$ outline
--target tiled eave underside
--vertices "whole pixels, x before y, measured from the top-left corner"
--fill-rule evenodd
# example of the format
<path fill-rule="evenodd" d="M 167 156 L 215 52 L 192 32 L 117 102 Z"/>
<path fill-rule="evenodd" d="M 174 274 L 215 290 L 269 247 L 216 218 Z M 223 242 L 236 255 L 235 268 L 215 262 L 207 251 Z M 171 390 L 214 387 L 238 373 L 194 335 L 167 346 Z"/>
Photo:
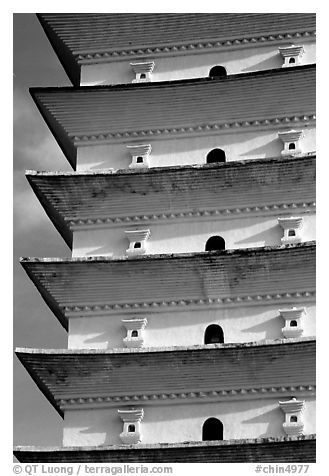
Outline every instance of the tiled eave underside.
<path fill-rule="evenodd" d="M 295 437 L 285 437 L 241 440 L 177 443 L 171 444 L 115 446 L 81 447 L 54 447 L 48 448 L 16 446 L 13 453 L 20 462 L 50 462 L 72 463 L 77 462 L 104 463 L 108 462 L 125 463 L 156 463 L 197 462 L 201 463 L 260 462 L 282 462 L 302 463 L 315 462 L 315 434 Z"/>
<path fill-rule="evenodd" d="M 64 238 L 67 239 L 67 234 L 75 230 L 130 226 L 146 226 L 170 222 L 218 220 L 239 218 L 247 216 L 261 216 L 304 213 L 315 211 L 315 155 L 308 155 L 299 158 L 267 159 L 230 162 L 217 166 L 210 165 L 145 169 L 144 171 L 131 171 L 91 173 L 69 173 L 27 172 L 27 178 L 46 212 Z"/>
<path fill-rule="evenodd" d="M 73 51 L 74 60 L 80 65 L 123 61 L 129 59 L 135 59 L 139 57 L 150 57 L 154 58 L 166 56 L 176 56 L 192 54 L 200 54 L 225 51 L 230 50 L 239 50 L 243 48 L 253 48 L 263 46 L 270 44 L 277 45 L 296 42 L 308 42 L 316 39 L 316 30 L 306 30 L 294 31 L 292 30 L 288 32 L 266 35 L 232 38 L 221 40 L 212 39 L 204 41 L 194 42 L 187 42 L 179 44 L 155 45 L 145 47 L 112 50 L 108 49 L 99 49 L 92 51 L 85 52 Z"/>
<path fill-rule="evenodd" d="M 289 398 L 294 393 L 311 396 L 315 394 L 315 340 L 310 338 L 270 341 L 263 343 L 237 344 L 189 347 L 176 350 L 172 348 L 156 350 L 152 349 L 111 351 L 89 350 L 85 351 L 39 350 L 17 349 L 16 354 L 35 382 L 60 413 L 67 409 L 112 406 L 143 406 L 151 404 L 170 404 L 188 402 L 265 398 L 280 398 L 285 395 Z"/>
<path fill-rule="evenodd" d="M 46 302 L 66 329 L 68 316 L 75 316 L 120 313 L 137 313 L 188 310 L 207 308 L 269 304 L 275 302 L 289 302 L 294 303 L 307 300 L 315 301 L 315 242 L 307 242 L 299 245 L 248 249 L 209 253 L 200 253 L 169 255 L 149 255 L 132 259 L 126 258 L 115 259 L 99 257 L 70 259 L 22 259 L 22 265 Z"/>
<path fill-rule="evenodd" d="M 82 59 L 98 53 L 128 56 L 167 53 L 174 55 L 178 50 L 184 53 L 213 48 L 240 47 L 246 44 L 252 46 L 258 43 L 285 41 L 289 42 L 307 40 L 315 34 L 315 13 L 275 13 L 267 14 L 259 13 L 247 14 L 236 13 L 232 14 L 222 13 L 203 14 L 198 13 L 170 14 L 165 13 L 149 14 L 58 14 L 41 13 L 37 16 L 48 36 L 57 38 L 72 55 L 80 54 Z"/>

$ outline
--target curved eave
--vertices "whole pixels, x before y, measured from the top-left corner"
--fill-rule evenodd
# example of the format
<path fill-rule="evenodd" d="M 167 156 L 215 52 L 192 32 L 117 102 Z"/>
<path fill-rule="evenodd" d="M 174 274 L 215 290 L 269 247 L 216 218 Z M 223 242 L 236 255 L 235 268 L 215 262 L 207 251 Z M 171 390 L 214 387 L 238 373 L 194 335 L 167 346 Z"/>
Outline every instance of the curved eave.
<path fill-rule="evenodd" d="M 133 258 L 124 257 L 115 259 L 104 257 L 76 258 L 21 258 L 21 264 L 51 309 L 59 319 L 63 326 L 67 328 L 66 309 L 72 307 L 80 311 L 79 306 L 94 306 L 108 304 L 108 312 L 118 304 L 134 308 L 137 303 L 158 303 L 178 304 L 183 300 L 191 301 L 208 300 L 226 297 L 230 298 L 253 295 L 257 296 L 278 293 L 294 293 L 305 290 L 315 290 L 315 242 L 306 242 L 297 245 L 257 248 L 251 248 L 213 252 L 160 255 L 145 255 Z"/>
<path fill-rule="evenodd" d="M 157 349 L 153 348 L 136 350 L 126 349 L 107 350 L 101 349 L 68 350 L 50 349 L 43 350 L 35 349 L 16 349 L 17 356 L 37 385 L 61 415 L 63 402 L 67 399 L 82 399 L 103 397 L 110 398 L 140 395 L 151 398 L 153 395 L 174 394 L 194 392 L 227 391 L 244 389 L 245 393 L 244 398 L 249 399 L 246 390 L 290 386 L 307 386 L 315 384 L 315 356 L 316 344 L 314 338 L 269 341 L 243 344 L 224 344 L 220 345 L 161 348 Z M 134 401 L 124 404 L 147 405 L 146 400 Z"/>
<path fill-rule="evenodd" d="M 186 213 L 205 210 L 242 208 L 259 206 L 315 202 L 315 154 L 308 154 L 298 158 L 273 158 L 228 162 L 224 164 L 210 164 L 194 166 L 167 167 L 133 170 L 120 170 L 115 173 L 107 172 L 41 172 L 27 171 L 26 176 L 32 188 L 53 224 L 71 248 L 72 241 L 71 220 L 84 220 L 100 218 L 114 221 L 117 217 L 125 223 L 126 218 L 142 217 L 140 223 L 149 216 L 182 212 Z"/>
<path fill-rule="evenodd" d="M 178 130 L 213 124 L 221 125 L 229 123 L 274 120 L 278 117 L 287 117 L 292 118 L 301 116 L 310 117 L 315 114 L 315 64 L 295 67 L 233 75 L 223 79 L 206 78 L 187 80 L 158 82 L 158 83 L 70 88 L 30 88 L 30 93 L 40 112 L 73 168 L 75 169 L 77 148 L 75 141 L 83 142 L 85 137 L 110 136 L 114 139 L 126 140 L 126 133 L 131 134 L 135 140 L 148 137 L 153 140 L 158 137 L 168 137 L 164 131 L 174 128 Z"/>
<path fill-rule="evenodd" d="M 65 130 L 60 126 L 56 120 L 42 104 L 32 88 L 30 88 L 30 94 L 46 124 L 53 135 L 58 144 L 71 166 L 74 171 L 76 168 L 77 150 L 74 146 L 72 142 L 67 135 Z"/>
<path fill-rule="evenodd" d="M 33 179 L 33 174 L 31 175 L 26 174 L 27 178 L 32 189 L 45 211 L 47 215 L 70 249 L 72 249 L 73 235 L 65 220 L 65 215 L 61 213 L 58 213 L 56 202 L 55 202 L 43 192 L 41 188 L 37 185 Z"/>
<path fill-rule="evenodd" d="M 63 311 L 59 306 L 57 302 L 44 286 L 41 284 L 40 280 L 36 279 L 33 273 L 33 269 L 28 266 L 24 266 L 23 262 L 21 261 L 22 266 L 33 283 L 41 295 L 45 302 L 61 324 L 67 332 L 68 330 L 68 321 Z"/>
<path fill-rule="evenodd" d="M 47 37 L 59 60 L 71 82 L 74 86 L 79 86 L 81 73 L 80 68 L 76 61 L 75 57 L 64 41 L 62 40 L 60 36 L 55 33 L 53 29 L 48 27 L 48 24 L 43 17 L 43 15 L 37 13 L 36 15 Z"/>
<path fill-rule="evenodd" d="M 38 463 L 46 462 L 51 463 L 59 462 L 64 463 L 86 462 L 93 463 L 104 463 L 108 462 L 115 463 L 182 463 L 186 462 L 203 463 L 253 463 L 257 462 L 298 463 L 308 463 L 315 462 L 316 452 L 316 434 L 293 437 L 279 437 L 201 442 L 173 443 L 150 445 L 140 444 L 136 446 L 102 446 L 92 447 L 88 446 L 80 447 L 50 447 L 18 446 L 14 447 L 14 454 L 19 461 L 23 463 L 33 462 Z"/>

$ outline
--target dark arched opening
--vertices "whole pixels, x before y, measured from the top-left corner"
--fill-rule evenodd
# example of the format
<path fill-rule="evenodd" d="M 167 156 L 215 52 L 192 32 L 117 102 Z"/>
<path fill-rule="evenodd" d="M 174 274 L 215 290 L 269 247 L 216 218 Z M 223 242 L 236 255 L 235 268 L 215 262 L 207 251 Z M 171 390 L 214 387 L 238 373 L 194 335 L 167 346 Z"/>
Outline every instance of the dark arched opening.
<path fill-rule="evenodd" d="M 216 418 L 209 418 L 204 422 L 202 430 L 202 440 L 204 441 L 223 440 L 223 425 L 221 421 Z"/>
<path fill-rule="evenodd" d="M 212 67 L 209 72 L 209 77 L 214 78 L 226 77 L 227 76 L 227 72 L 225 68 L 225 67 L 216 65 L 218 66 L 216 66 Z"/>
<path fill-rule="evenodd" d="M 210 164 L 211 163 L 225 163 L 226 161 L 226 157 L 225 153 L 222 149 L 218 148 L 215 148 L 208 153 L 206 159 L 206 163 Z"/>
<path fill-rule="evenodd" d="M 211 236 L 207 241 L 205 247 L 205 251 L 216 251 L 225 250 L 225 240 L 220 236 Z"/>
<path fill-rule="evenodd" d="M 204 341 L 205 345 L 209 344 L 220 343 L 224 343 L 224 333 L 222 327 L 216 324 L 212 324 L 207 327 L 205 333 L 204 337 Z"/>
<path fill-rule="evenodd" d="M 289 60 L 289 64 L 295 64 L 296 60 L 295 62 L 295 58 L 290 58 Z"/>

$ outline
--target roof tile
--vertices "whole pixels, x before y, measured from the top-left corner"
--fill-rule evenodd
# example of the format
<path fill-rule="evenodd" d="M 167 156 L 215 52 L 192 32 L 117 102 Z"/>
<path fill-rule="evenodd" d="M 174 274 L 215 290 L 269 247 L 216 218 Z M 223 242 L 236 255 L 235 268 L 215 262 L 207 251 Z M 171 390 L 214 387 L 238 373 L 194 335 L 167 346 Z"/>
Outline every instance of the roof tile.
<path fill-rule="evenodd" d="M 287 437 L 240 440 L 230 440 L 218 442 L 201 442 L 149 445 L 139 445 L 135 447 L 124 448 L 116 446 L 80 447 L 49 448 L 29 447 L 14 447 L 14 454 L 19 461 L 26 463 L 30 462 L 65 463 L 83 462 L 94 463 L 163 463 L 245 463 L 249 462 L 306 463 L 315 462 L 316 443 L 314 434 L 296 437 Z"/>

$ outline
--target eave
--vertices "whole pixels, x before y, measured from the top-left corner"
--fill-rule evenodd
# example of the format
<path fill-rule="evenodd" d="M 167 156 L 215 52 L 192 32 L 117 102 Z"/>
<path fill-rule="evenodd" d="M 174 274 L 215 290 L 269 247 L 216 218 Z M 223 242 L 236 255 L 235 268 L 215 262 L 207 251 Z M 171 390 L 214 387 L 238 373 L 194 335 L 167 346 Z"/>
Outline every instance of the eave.
<path fill-rule="evenodd" d="M 94 349 L 73 350 L 43 349 L 16 349 L 17 356 L 37 385 L 60 414 L 69 409 L 86 408 L 93 404 L 97 406 L 142 406 L 194 402 L 224 397 L 231 399 L 276 398 L 301 392 L 315 396 L 315 354 L 316 346 L 314 338 L 267 341 L 243 344 L 213 344 L 209 346 L 195 346 L 162 348 L 98 350 Z"/>
<path fill-rule="evenodd" d="M 74 84 L 78 86 L 81 65 L 147 58 L 157 59 L 158 57 L 208 53 L 214 51 L 271 45 L 310 41 L 315 35 L 315 14 L 286 13 L 256 14 L 192 14 L 100 14 L 52 14 L 42 13 L 37 16 L 51 44 Z"/>
<path fill-rule="evenodd" d="M 254 463 L 258 462 L 295 463 L 311 463 L 316 461 L 316 438 L 315 434 L 292 437 L 279 437 L 217 441 L 178 443 L 172 443 L 149 445 L 141 444 L 137 446 L 101 446 L 93 447 L 87 446 L 81 447 L 48 447 L 18 446 L 14 447 L 14 454 L 18 460 L 23 463 L 115 463 L 200 463 Z"/>
<path fill-rule="evenodd" d="M 31 95 L 51 131 L 74 169 L 76 165 L 76 155 L 78 146 L 118 142 L 125 142 L 148 139 L 153 141 L 160 138 L 187 137 L 192 135 L 213 134 L 242 131 L 247 132 L 252 129 L 287 127 L 298 124 L 308 125 L 315 120 L 315 65 L 302 66 L 234 75 L 221 79 L 208 78 L 140 84 L 70 88 L 30 88 Z"/>
<path fill-rule="evenodd" d="M 222 164 L 208 164 L 204 165 L 121 170 L 114 173 L 108 171 L 86 172 L 41 172 L 27 171 L 26 176 L 32 188 L 49 217 L 66 242 L 71 247 L 73 230 L 99 227 L 128 226 L 136 223 L 146 226 L 167 220 L 171 223 L 187 220 L 222 219 L 254 215 L 296 213 L 296 208 L 306 212 L 315 208 L 315 154 L 296 158 L 278 158 L 229 162 Z"/>
<path fill-rule="evenodd" d="M 66 329 L 68 316 L 98 313 L 109 314 L 119 312 L 157 312 L 208 306 L 213 307 L 219 306 L 267 304 L 274 301 L 286 300 L 296 302 L 301 299 L 314 299 L 315 283 L 315 242 L 307 242 L 297 245 L 284 245 L 275 247 L 251 248 L 225 251 L 162 255 L 145 255 L 132 258 L 125 257 L 113 259 L 106 257 L 74 258 L 21 258 L 21 264 L 45 301 Z"/>
<path fill-rule="evenodd" d="M 48 28 L 47 22 L 44 19 L 42 14 L 36 14 L 37 17 L 52 47 L 65 71 L 72 84 L 76 86 L 80 86 L 80 80 L 81 72 L 80 68 L 75 60 L 75 58 L 70 49 L 60 36 L 58 36 L 52 28 Z"/>

